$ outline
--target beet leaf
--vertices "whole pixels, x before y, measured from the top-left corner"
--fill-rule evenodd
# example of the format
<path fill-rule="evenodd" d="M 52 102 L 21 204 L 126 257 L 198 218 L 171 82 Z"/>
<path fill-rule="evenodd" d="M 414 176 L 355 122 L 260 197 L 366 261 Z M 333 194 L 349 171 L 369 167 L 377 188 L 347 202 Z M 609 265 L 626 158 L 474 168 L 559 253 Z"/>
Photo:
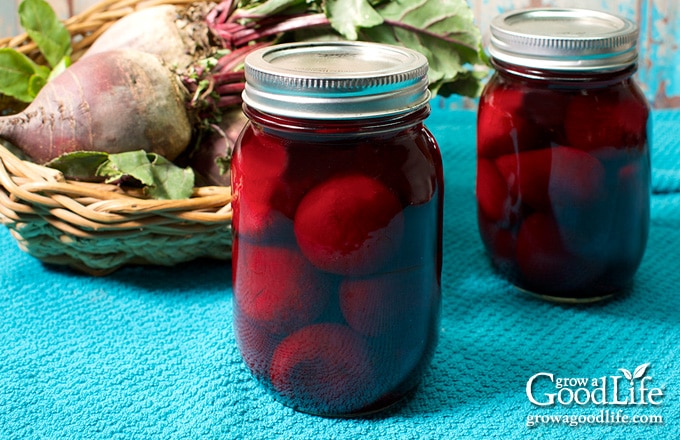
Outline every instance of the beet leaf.
<path fill-rule="evenodd" d="M 49 4 L 43 0 L 23 0 L 18 9 L 21 24 L 29 36 L 34 42 L 51 67 L 41 66 L 22 53 L 10 48 L 0 49 L 0 94 L 12 97 L 26 103 L 32 102 L 39 91 L 48 81 L 66 69 L 71 63 L 70 56 L 72 49 L 70 34 L 64 25 L 58 18 Z"/>
<path fill-rule="evenodd" d="M 46 166 L 59 170 L 67 177 L 72 179 L 90 181 L 104 178 L 106 182 L 125 186 L 141 187 L 146 195 L 154 199 L 186 199 L 192 195 L 195 179 L 194 171 L 190 168 L 182 168 L 155 153 L 147 153 L 141 150 L 111 154 L 106 152 L 92 151 L 80 151 L 64 154 L 47 163 Z"/>
<path fill-rule="evenodd" d="M 453 93 L 475 97 L 481 90 L 480 80 L 489 72 L 481 56 L 481 38 L 480 33 L 474 22 L 473 14 L 465 0 L 422 0 L 404 2 L 398 1 L 384 2 L 376 8 L 384 20 L 382 24 L 361 30 L 360 39 L 404 46 L 415 50 L 428 57 L 430 86 L 431 92 L 447 96 Z"/>
<path fill-rule="evenodd" d="M 324 38 L 369 41 L 403 46 L 416 50 L 427 57 L 430 66 L 429 75 L 431 93 L 446 96 L 453 94 L 476 97 L 481 90 L 482 79 L 489 73 L 488 64 L 481 49 L 481 35 L 474 21 L 473 13 L 465 0 L 280 0 L 223 0 L 207 17 L 210 28 L 220 38 L 225 49 L 232 51 L 220 59 L 212 73 L 215 84 L 209 88 L 217 94 L 212 98 L 218 107 L 240 104 L 240 91 L 238 87 L 221 87 L 221 85 L 242 82 L 243 78 L 232 74 L 241 70 L 244 57 L 258 46 L 280 42 Z"/>
<path fill-rule="evenodd" d="M 59 19 L 50 5 L 45 0 L 23 0 L 18 9 L 21 24 L 29 36 L 36 44 L 50 66 L 54 67 L 58 65 L 64 57 L 68 56 L 72 53 L 71 37 L 68 31 Z"/>
<path fill-rule="evenodd" d="M 350 40 L 354 40 L 358 39 L 357 30 L 361 28 L 368 28 L 379 25 L 383 23 L 383 17 L 371 5 L 367 0 L 354 0 L 349 2 L 345 0 L 327 0 L 326 5 L 326 14 L 333 28 L 342 35 Z"/>
<path fill-rule="evenodd" d="M 25 55 L 13 49 L 3 47 L 0 51 L 0 93 L 17 99 L 23 102 L 31 102 L 35 97 L 49 75 L 50 69 L 46 67 L 38 65 Z"/>

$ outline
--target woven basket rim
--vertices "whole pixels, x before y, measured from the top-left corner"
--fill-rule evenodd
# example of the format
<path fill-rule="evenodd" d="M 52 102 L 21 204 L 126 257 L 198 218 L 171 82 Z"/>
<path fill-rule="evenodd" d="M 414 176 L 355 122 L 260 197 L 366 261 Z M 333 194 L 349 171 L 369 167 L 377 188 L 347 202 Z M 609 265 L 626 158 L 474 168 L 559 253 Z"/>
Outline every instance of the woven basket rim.
<path fill-rule="evenodd" d="M 230 200 L 231 194 L 230 187 L 211 186 L 195 187 L 190 198 L 173 200 L 151 199 L 128 193 L 115 184 L 83 182 L 66 178 L 61 171 L 20 159 L 5 146 L 0 143 L 0 184 L 18 200 L 44 205 L 48 208 L 62 204 L 49 200 L 49 194 L 63 195 L 72 198 L 87 198 L 91 200 L 100 199 L 95 211 L 105 213 L 128 214 L 162 211 L 168 212 L 186 210 L 204 211 L 217 207 L 222 207 Z M 230 219 L 228 215 L 224 219 Z"/>

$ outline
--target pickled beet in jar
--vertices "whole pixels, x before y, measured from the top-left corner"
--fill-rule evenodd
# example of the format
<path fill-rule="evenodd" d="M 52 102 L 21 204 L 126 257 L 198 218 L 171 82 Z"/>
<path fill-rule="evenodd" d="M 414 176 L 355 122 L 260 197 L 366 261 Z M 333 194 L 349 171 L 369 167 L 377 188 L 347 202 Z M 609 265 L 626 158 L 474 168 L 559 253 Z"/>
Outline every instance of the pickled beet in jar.
<path fill-rule="evenodd" d="M 496 269 L 519 288 L 552 300 L 571 302 L 588 302 L 606 298 L 628 286 L 638 268 L 646 248 L 650 210 L 650 159 L 647 128 L 650 107 L 635 80 L 638 30 L 634 23 L 622 17 L 592 10 L 541 8 L 508 12 L 495 18 L 491 23 L 489 52 L 495 72 L 485 87 L 479 103 L 477 127 L 477 177 L 476 188 L 479 230 L 484 245 Z"/>
<path fill-rule="evenodd" d="M 244 112 L 250 118 L 233 151 L 232 166 L 234 328 L 241 356 L 255 378 L 279 401 L 299 411 L 330 417 L 358 416 L 382 410 L 407 397 L 416 387 L 431 360 L 438 337 L 442 251 L 443 178 L 441 156 L 436 141 L 422 123 L 430 112 L 426 59 L 417 52 L 394 46 L 357 42 L 283 44 L 261 49 L 248 56 L 245 62 Z"/>

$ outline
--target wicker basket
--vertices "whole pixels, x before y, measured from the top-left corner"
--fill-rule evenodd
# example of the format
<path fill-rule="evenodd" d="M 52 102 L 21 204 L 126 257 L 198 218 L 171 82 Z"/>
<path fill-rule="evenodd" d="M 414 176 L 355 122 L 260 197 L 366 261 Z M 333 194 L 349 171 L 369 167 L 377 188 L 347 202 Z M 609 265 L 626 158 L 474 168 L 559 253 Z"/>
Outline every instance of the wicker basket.
<path fill-rule="evenodd" d="M 22 249 L 31 255 L 47 263 L 67 265 L 93 275 L 107 274 L 126 264 L 172 265 L 202 257 L 228 259 L 231 255 L 231 193 L 228 187 L 196 187 L 191 198 L 183 200 L 149 200 L 125 192 L 113 185 L 72 181 L 67 179 L 58 171 L 19 159 L 10 149 L 0 145 L 0 221 L 8 227 Z M 74 62 L 83 54 L 102 32 L 117 20 L 140 8 L 162 4 L 190 4 L 198 0 L 105 0 L 64 22 L 72 37 Z M 26 34 L 0 40 L 0 47 L 13 47 L 38 62 L 44 62 Z"/>

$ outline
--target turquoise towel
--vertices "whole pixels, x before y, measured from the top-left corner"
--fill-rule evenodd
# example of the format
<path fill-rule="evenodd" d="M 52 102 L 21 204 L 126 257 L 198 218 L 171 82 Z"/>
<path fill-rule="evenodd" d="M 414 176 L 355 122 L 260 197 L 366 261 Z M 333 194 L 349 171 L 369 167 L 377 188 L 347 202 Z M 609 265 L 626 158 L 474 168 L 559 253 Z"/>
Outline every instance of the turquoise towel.
<path fill-rule="evenodd" d="M 239 357 L 231 324 L 232 300 L 229 264 L 204 260 L 173 268 L 131 267 L 99 279 L 42 264 L 20 251 L 4 227 L 0 234 L 0 439 L 386 439 L 512 438 L 611 439 L 680 438 L 680 266 L 678 262 L 680 243 L 680 112 L 658 111 L 653 114 L 654 190 L 650 239 L 647 253 L 631 290 L 609 303 L 575 307 L 545 303 L 518 293 L 490 269 L 477 234 L 474 195 L 475 155 L 475 112 L 440 108 L 441 101 L 434 101 L 434 112 L 427 122 L 439 141 L 444 155 L 446 183 L 444 286 L 440 342 L 432 364 L 414 397 L 396 410 L 379 417 L 353 420 L 325 419 L 297 413 L 277 403 L 251 379 Z M 539 373 L 553 374 L 553 378 L 605 379 L 610 391 L 615 381 L 623 398 L 636 369 L 641 377 L 633 379 L 637 391 L 642 381 L 655 392 L 657 405 L 578 404 L 541 406 L 531 403 L 525 389 L 530 378 Z M 546 376 L 539 376 L 533 388 L 535 401 L 541 403 L 558 390 Z M 622 423 L 623 415 L 646 423 Z M 566 383 L 572 393 L 579 388 L 578 382 Z M 584 391 L 576 391 L 576 399 L 584 399 Z"/>

